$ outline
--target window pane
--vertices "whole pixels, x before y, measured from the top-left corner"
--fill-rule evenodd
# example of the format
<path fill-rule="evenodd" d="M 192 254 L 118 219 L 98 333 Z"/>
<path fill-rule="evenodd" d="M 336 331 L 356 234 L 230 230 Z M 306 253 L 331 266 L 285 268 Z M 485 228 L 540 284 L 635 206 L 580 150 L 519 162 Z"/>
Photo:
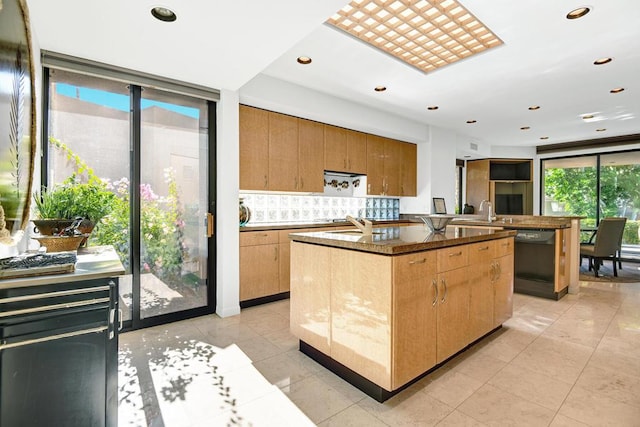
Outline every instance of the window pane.
<path fill-rule="evenodd" d="M 129 117 L 129 91 L 125 84 L 79 74 L 50 69 L 49 106 L 49 162 L 47 171 L 49 186 L 62 183 L 74 174 L 80 182 L 87 182 L 92 175 L 104 181 L 108 189 L 118 195 L 111 213 L 97 224 L 88 241 L 88 246 L 105 245 L 114 245 L 127 272 L 130 273 L 129 247 L 130 228 L 129 223 L 129 136 L 130 132 Z M 128 274 L 120 278 L 120 293 L 124 320 L 131 320 L 132 300 L 132 276 Z"/>
<path fill-rule="evenodd" d="M 543 160 L 543 184 L 545 201 L 542 206 L 542 215 L 551 215 L 562 216 L 566 215 L 587 217 L 582 220 L 582 224 L 595 226 L 597 203 L 597 160 L 596 156 L 585 156 L 560 159 Z"/>
<path fill-rule="evenodd" d="M 207 283 L 206 278 L 207 242 L 204 220 L 208 204 L 208 153 L 207 105 L 205 101 L 145 88 L 142 93 L 141 108 L 141 210 L 140 214 L 141 240 L 141 318 L 153 316 L 207 305 Z"/>
<path fill-rule="evenodd" d="M 640 216 L 640 173 L 640 151 L 607 154 L 601 156 L 600 189 L 601 200 L 600 205 L 600 218 L 615 216 L 627 218 L 622 244 L 630 246 L 622 250 L 629 253 L 633 248 L 637 257 L 638 251 L 638 220 Z"/>

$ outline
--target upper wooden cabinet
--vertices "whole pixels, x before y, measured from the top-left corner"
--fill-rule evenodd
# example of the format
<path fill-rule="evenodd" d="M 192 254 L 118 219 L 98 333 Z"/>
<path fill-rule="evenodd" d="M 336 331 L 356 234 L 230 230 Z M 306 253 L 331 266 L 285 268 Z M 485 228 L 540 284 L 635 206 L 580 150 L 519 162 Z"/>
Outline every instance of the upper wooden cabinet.
<path fill-rule="evenodd" d="M 366 134 L 360 132 L 325 124 L 324 129 L 325 152 L 324 153 L 324 169 L 328 171 L 352 173 L 357 174 L 365 174 L 367 171 L 366 146 Z"/>
<path fill-rule="evenodd" d="M 401 179 L 401 196 L 417 196 L 417 145 L 411 143 L 401 142 L 401 163 L 400 167 Z"/>
<path fill-rule="evenodd" d="M 239 114 L 240 129 L 239 130 L 240 166 L 240 189 L 253 190 L 268 190 L 269 166 L 269 113 L 268 111 L 242 105 L 240 105 Z"/>
<path fill-rule="evenodd" d="M 416 196 L 417 149 L 416 145 L 374 135 L 367 135 L 367 194 L 372 195 L 401 196 Z"/>
<path fill-rule="evenodd" d="M 292 191 L 322 193 L 324 189 L 324 171 L 342 172 L 354 174 L 366 174 L 368 183 L 367 194 L 400 197 L 417 195 L 417 149 L 416 145 L 269 111 L 242 105 L 240 109 L 240 190 Z"/>
<path fill-rule="evenodd" d="M 320 123 L 303 119 L 298 119 L 298 130 L 299 134 L 298 143 L 298 179 L 297 191 L 314 192 L 323 192 L 324 188 L 324 125 Z"/>
<path fill-rule="evenodd" d="M 324 145 L 322 124 L 286 115 L 241 105 L 240 110 L 240 189 L 247 190 L 294 191 L 323 192 L 323 163 Z"/>
<path fill-rule="evenodd" d="M 298 132 L 298 119 L 294 117 L 275 113 L 269 112 L 269 180 L 268 189 L 276 191 L 296 191 L 298 184 L 298 141 L 299 137 Z"/>

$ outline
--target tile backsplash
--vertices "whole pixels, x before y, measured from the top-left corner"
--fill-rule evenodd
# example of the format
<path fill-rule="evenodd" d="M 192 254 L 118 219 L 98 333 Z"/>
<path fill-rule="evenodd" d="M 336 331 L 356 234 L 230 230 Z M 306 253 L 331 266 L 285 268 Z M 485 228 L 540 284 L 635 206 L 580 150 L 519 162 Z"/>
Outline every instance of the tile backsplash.
<path fill-rule="evenodd" d="M 344 218 L 348 215 L 380 220 L 399 218 L 399 198 L 332 197 L 319 195 L 268 194 L 262 193 L 244 193 L 240 195 L 244 199 L 244 203 L 251 211 L 250 224 L 281 222 L 305 222 L 337 219 Z"/>

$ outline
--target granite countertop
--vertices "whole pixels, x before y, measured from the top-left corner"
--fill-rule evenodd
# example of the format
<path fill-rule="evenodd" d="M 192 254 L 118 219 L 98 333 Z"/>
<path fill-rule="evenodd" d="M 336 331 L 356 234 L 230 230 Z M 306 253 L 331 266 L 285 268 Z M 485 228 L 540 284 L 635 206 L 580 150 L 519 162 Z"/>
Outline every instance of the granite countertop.
<path fill-rule="evenodd" d="M 537 216 L 531 215 L 498 215 L 495 221 L 489 222 L 478 215 L 463 215 L 453 219 L 451 223 L 456 225 L 483 226 L 501 227 L 507 229 L 559 229 L 570 228 L 572 220 L 580 217 Z"/>
<path fill-rule="evenodd" d="M 312 221 L 280 222 L 269 223 L 249 224 L 239 228 L 240 232 L 255 231 L 280 230 L 307 228 L 339 227 L 352 226 L 352 224 L 345 220 L 341 221 L 321 220 Z M 383 225 L 387 224 L 391 225 L 410 222 L 412 221 L 399 219 L 401 220 L 371 220 L 374 225 Z"/>
<path fill-rule="evenodd" d="M 423 224 L 413 226 L 392 226 L 373 229 L 376 234 L 365 236 L 350 233 L 334 231 L 295 233 L 288 235 L 292 241 L 301 242 L 354 250 L 385 255 L 397 255 L 477 242 L 515 236 L 516 232 L 512 230 L 505 230 L 489 227 L 463 227 L 447 226 L 445 233 L 432 233 Z"/>
<path fill-rule="evenodd" d="M 6 279 L 0 280 L 0 289 L 5 289 L 28 286 L 44 285 L 58 283 L 111 277 L 123 275 L 125 271 L 115 250 L 110 246 L 99 246 L 95 247 L 80 248 L 77 253 L 77 259 L 74 272 L 57 274 L 37 275 L 26 277 Z"/>

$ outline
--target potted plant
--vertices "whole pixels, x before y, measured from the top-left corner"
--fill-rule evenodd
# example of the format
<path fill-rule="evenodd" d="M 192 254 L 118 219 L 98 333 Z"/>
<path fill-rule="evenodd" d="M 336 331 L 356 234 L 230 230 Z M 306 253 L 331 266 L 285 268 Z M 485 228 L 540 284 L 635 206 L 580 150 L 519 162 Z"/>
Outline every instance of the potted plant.
<path fill-rule="evenodd" d="M 90 233 L 98 222 L 111 211 L 115 198 L 115 194 L 107 189 L 106 184 L 97 178 L 91 179 L 84 183 L 80 182 L 74 173 L 61 184 L 49 189 L 43 189 L 40 195 L 34 196 L 37 216 L 41 219 L 33 221 L 41 234 L 55 234 L 72 224 L 73 220 L 80 217 L 84 219 L 79 228 L 82 233 Z"/>

